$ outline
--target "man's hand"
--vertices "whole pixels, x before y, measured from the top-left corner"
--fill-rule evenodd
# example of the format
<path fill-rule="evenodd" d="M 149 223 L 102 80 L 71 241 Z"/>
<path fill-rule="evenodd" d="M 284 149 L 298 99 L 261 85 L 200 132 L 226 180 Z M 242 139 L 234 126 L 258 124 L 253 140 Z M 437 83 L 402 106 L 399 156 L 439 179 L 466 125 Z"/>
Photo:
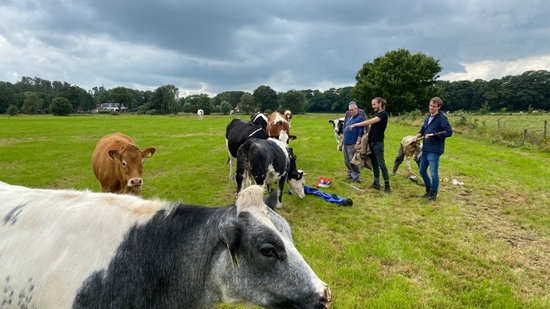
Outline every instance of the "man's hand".
<path fill-rule="evenodd" d="M 343 147 L 343 145 L 341 142 L 338 146 L 338 150 L 341 151 L 342 151 Z"/>

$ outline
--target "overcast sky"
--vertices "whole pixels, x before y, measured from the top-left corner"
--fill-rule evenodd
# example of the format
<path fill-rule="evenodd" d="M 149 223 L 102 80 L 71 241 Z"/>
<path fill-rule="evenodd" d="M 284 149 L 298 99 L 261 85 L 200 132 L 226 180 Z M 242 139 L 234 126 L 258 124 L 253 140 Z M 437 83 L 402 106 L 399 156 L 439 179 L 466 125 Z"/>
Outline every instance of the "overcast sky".
<path fill-rule="evenodd" d="M 0 0 L 0 81 L 17 82 L 24 76 L 68 82 L 88 90 L 101 85 L 108 89 L 120 86 L 143 90 L 153 90 L 160 86 L 171 84 L 178 87 L 182 96 L 204 92 L 211 95 L 230 90 L 252 91 L 261 85 L 268 85 L 277 91 L 312 89 L 324 90 L 355 85 L 355 75 L 365 62 L 370 62 L 389 51 L 404 48 L 414 54 L 420 52 L 440 60 L 443 69 L 440 80 L 489 79 L 540 69 L 550 70 L 550 0 L 382 0 L 304 0 L 300 1 L 224 0 Z"/>

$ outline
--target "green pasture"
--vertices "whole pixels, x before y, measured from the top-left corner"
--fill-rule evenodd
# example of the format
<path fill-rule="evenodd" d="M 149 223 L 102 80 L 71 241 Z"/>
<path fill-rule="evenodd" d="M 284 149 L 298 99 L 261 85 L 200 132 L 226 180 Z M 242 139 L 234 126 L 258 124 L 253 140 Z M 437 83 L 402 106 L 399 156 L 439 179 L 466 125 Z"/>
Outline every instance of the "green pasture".
<path fill-rule="evenodd" d="M 334 309 L 365 308 L 550 308 L 550 156 L 546 153 L 508 147 L 458 133 L 447 141 L 446 152 L 441 159 L 440 174 L 442 181 L 437 201 L 433 204 L 415 197 L 425 189 L 408 180 L 404 162 L 395 176 L 391 176 L 392 193 L 388 195 L 368 188 L 372 181 L 372 172 L 364 169 L 358 189 L 349 186 L 342 153 L 338 151 L 329 120 L 343 115 L 309 114 L 293 116 L 291 133 L 299 137 L 290 143 L 297 155 L 297 167 L 305 171 L 308 185 L 315 186 L 318 177 L 332 178 L 332 186 L 323 191 L 354 199 L 353 207 L 342 207 L 308 195 L 302 200 L 290 195 L 283 196 L 283 209 L 278 212 L 287 219 L 293 229 L 296 246 L 320 278 L 331 285 Z M 155 197 L 192 204 L 222 206 L 234 203 L 236 184 L 230 180 L 224 133 L 230 116 L 208 115 L 201 121 L 194 115 L 173 116 L 90 115 L 65 117 L 35 116 L 0 117 L 0 180 L 12 184 L 40 188 L 101 190 L 91 168 L 91 155 L 99 138 L 118 130 L 133 137 L 139 147 L 155 146 L 158 152 L 145 163 L 143 198 Z M 418 128 L 399 124 L 391 117 L 386 133 L 386 163 L 391 170 L 402 136 L 416 134 Z M 452 185 L 453 178 L 465 185 Z"/>

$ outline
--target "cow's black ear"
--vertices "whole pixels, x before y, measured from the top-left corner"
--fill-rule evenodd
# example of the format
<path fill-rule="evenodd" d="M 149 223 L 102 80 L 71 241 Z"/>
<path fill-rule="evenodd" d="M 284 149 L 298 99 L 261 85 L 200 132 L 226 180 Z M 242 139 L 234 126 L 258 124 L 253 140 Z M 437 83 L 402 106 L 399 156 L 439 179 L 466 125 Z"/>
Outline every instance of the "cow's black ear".
<path fill-rule="evenodd" d="M 264 198 L 264 202 L 267 206 L 273 210 L 274 210 L 277 204 L 278 200 L 278 192 L 277 190 L 273 190 L 268 196 Z"/>
<path fill-rule="evenodd" d="M 289 135 L 289 139 L 292 140 L 293 140 L 297 139 L 297 136 L 293 135 Z"/>
<path fill-rule="evenodd" d="M 332 124 L 335 122 L 332 120 L 327 121 Z"/>
<path fill-rule="evenodd" d="M 231 248 L 233 252 L 238 246 L 241 233 L 241 228 L 238 219 L 233 219 L 229 222 L 225 223 L 220 226 L 219 236 L 221 241 L 226 245 Z"/>

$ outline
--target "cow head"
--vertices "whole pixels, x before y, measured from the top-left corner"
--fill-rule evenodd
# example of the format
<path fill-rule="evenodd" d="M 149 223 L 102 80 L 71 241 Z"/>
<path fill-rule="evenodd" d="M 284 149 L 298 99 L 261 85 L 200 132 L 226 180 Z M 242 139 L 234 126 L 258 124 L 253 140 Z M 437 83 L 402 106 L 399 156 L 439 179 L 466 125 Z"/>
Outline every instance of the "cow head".
<path fill-rule="evenodd" d="M 343 134 L 344 122 L 345 118 L 341 117 L 343 118 L 337 118 L 333 120 L 332 120 L 327 121 L 333 125 L 333 129 L 336 134 Z"/>
<path fill-rule="evenodd" d="M 220 227 L 220 240 L 223 246 L 216 274 L 221 282 L 225 282 L 222 291 L 222 301 L 229 304 L 238 304 L 248 306 L 255 305 L 265 308 L 281 309 L 286 308 L 312 308 L 325 309 L 329 307 L 331 302 L 331 293 L 326 283 L 320 280 L 309 266 L 295 247 L 293 242 L 291 229 L 286 220 L 264 204 L 262 187 L 255 185 L 242 190 L 236 201 L 236 215 L 228 222 L 224 222 Z"/>
<path fill-rule="evenodd" d="M 126 184 L 126 189 L 124 193 L 132 193 L 136 195 L 140 195 L 143 182 L 142 175 L 144 161 L 153 156 L 156 150 L 156 147 L 149 147 L 142 151 L 134 145 L 128 145 L 123 147 L 121 151 L 113 150 L 114 149 L 108 151 L 109 156 L 115 161 L 119 162 L 118 166 L 123 180 Z"/>
<path fill-rule="evenodd" d="M 295 135 L 290 135 L 289 132 L 290 127 L 288 122 L 279 112 L 274 112 L 269 116 L 267 125 L 266 130 L 269 136 L 277 139 L 281 140 L 279 136 L 281 131 L 286 131 L 287 135 L 288 133 L 289 140 L 293 140 L 297 138 Z M 288 139 L 287 142 L 288 144 Z"/>
<path fill-rule="evenodd" d="M 304 173 L 302 170 L 298 170 L 296 165 L 296 161 L 297 157 L 294 153 L 292 148 L 288 148 L 288 152 L 290 161 L 290 167 L 289 172 L 287 177 L 287 181 L 290 190 L 292 194 L 302 199 L 305 197 L 305 193 L 304 188 L 306 184 L 305 183 Z"/>

